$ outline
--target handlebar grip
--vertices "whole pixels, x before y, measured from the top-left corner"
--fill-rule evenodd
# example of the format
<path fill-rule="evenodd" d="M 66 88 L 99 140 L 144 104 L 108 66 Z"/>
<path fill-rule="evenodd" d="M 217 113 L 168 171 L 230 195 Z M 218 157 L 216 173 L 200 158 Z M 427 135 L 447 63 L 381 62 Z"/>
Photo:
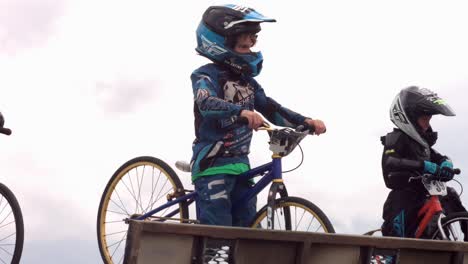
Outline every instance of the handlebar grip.
<path fill-rule="evenodd" d="M 461 171 L 459 168 L 455 168 L 457 169 L 453 169 L 453 173 L 458 175 L 459 173 L 460 175 Z"/>
<path fill-rule="evenodd" d="M 0 133 L 7 135 L 11 135 L 12 132 L 11 129 L 5 128 L 1 127 L 3 128 L 0 128 Z"/>

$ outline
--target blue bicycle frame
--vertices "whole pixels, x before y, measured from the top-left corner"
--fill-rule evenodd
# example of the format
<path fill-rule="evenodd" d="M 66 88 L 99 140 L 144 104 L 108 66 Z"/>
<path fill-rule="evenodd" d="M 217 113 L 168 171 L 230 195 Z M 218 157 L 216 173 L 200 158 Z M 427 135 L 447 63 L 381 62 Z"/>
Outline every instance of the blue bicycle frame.
<path fill-rule="evenodd" d="M 267 228 L 272 230 L 274 221 L 272 210 L 276 196 L 279 193 L 282 198 L 288 196 L 287 191 L 282 179 L 282 168 L 281 157 L 273 157 L 272 162 L 259 166 L 237 176 L 239 181 L 247 181 L 257 176 L 263 176 L 253 187 L 253 188 L 245 192 L 241 199 L 233 201 L 233 207 L 237 208 L 246 204 L 251 199 L 259 194 L 268 184 L 272 183 L 269 191 L 267 205 Z M 170 201 L 165 204 L 154 209 L 134 219 L 143 220 L 171 206 L 182 202 L 187 201 L 187 206 L 191 204 L 195 200 L 198 194 L 194 191 Z M 171 217 L 178 213 L 180 209 L 177 209 L 160 218 L 162 219 Z"/>

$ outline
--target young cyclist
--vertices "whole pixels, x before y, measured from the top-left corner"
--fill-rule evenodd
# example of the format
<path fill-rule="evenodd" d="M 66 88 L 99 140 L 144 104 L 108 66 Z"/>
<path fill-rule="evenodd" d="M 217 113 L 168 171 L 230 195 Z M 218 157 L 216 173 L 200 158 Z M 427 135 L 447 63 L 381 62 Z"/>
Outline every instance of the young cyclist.
<path fill-rule="evenodd" d="M 260 24 L 264 22 L 275 22 L 275 19 L 268 18 L 251 8 L 233 5 L 211 6 L 205 11 L 196 32 L 197 42 L 196 52 L 212 61 L 195 70 L 191 76 L 194 97 L 195 139 L 193 143 L 193 154 L 191 162 L 192 180 L 199 195 L 197 201 L 197 215 L 201 224 L 236 226 L 248 226 L 256 213 L 256 199 L 252 199 L 247 206 L 232 212 L 231 201 L 240 196 L 252 186 L 249 182 L 236 182 L 236 176 L 250 169 L 248 155 L 253 130 L 257 130 L 264 122 L 263 116 L 275 125 L 293 127 L 306 123 L 314 127 L 317 135 L 325 132 L 326 128 L 321 120 L 308 118 L 290 110 L 266 95 L 264 90 L 254 78 L 261 72 L 263 59 L 261 53 L 250 50 L 257 43 L 257 35 L 261 29 Z M 248 125 L 238 123 L 234 121 L 239 116 L 248 118 Z"/>
<path fill-rule="evenodd" d="M 417 214 L 429 195 L 420 180 L 410 180 L 410 178 L 425 173 L 433 174 L 442 181 L 449 181 L 454 177 L 452 161 L 432 148 L 437 139 L 437 132 L 433 131 L 430 122 L 432 115 L 455 116 L 454 112 L 447 103 L 435 93 L 427 89 L 413 86 L 401 90 L 392 103 L 390 110 L 390 119 L 397 127 L 391 132 L 381 138 L 384 148 L 382 158 L 382 166 L 383 176 L 386 186 L 391 189 L 383 208 L 383 219 L 382 232 L 384 236 L 409 237 L 414 237 L 419 221 Z M 466 211 L 454 189 L 449 187 L 447 196 L 441 198 L 442 206 L 446 212 L 461 211 Z M 434 231 L 430 226 L 424 235 L 429 235 Z"/>

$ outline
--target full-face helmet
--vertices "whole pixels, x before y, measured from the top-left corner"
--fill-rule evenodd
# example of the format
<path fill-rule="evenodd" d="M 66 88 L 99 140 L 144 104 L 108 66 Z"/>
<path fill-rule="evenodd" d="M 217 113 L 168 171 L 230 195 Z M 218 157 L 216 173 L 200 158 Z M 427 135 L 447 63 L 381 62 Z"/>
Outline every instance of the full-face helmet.
<path fill-rule="evenodd" d="M 426 88 L 420 88 L 415 86 L 411 86 L 401 90 L 395 97 L 390 108 L 390 119 L 396 126 L 409 136 L 425 147 L 429 145 L 427 143 L 422 137 L 420 133 L 419 134 L 420 129 L 417 123 L 418 118 L 423 115 L 435 115 L 439 114 L 447 116 L 455 116 L 454 112 L 448 104 L 434 92 Z"/>
<path fill-rule="evenodd" d="M 217 63 L 225 64 L 232 70 L 237 73 L 253 77 L 258 75 L 261 71 L 263 59 L 261 52 L 239 53 L 235 52 L 233 45 L 238 36 L 245 33 L 257 34 L 261 29 L 260 23 L 265 22 L 276 22 L 276 20 L 264 16 L 251 8 L 231 4 L 222 6 L 210 6 L 204 13 L 196 32 L 197 40 L 197 44 L 196 51 L 202 55 Z"/>

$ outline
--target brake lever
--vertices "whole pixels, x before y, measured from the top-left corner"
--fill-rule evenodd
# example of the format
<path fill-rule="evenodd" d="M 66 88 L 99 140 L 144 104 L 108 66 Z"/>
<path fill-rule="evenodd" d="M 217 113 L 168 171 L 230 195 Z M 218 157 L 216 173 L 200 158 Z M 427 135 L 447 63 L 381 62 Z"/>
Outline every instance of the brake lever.
<path fill-rule="evenodd" d="M 411 177 L 408 179 L 408 183 L 414 180 L 422 179 L 424 177 L 422 176 L 418 176 L 414 177 Z"/>

